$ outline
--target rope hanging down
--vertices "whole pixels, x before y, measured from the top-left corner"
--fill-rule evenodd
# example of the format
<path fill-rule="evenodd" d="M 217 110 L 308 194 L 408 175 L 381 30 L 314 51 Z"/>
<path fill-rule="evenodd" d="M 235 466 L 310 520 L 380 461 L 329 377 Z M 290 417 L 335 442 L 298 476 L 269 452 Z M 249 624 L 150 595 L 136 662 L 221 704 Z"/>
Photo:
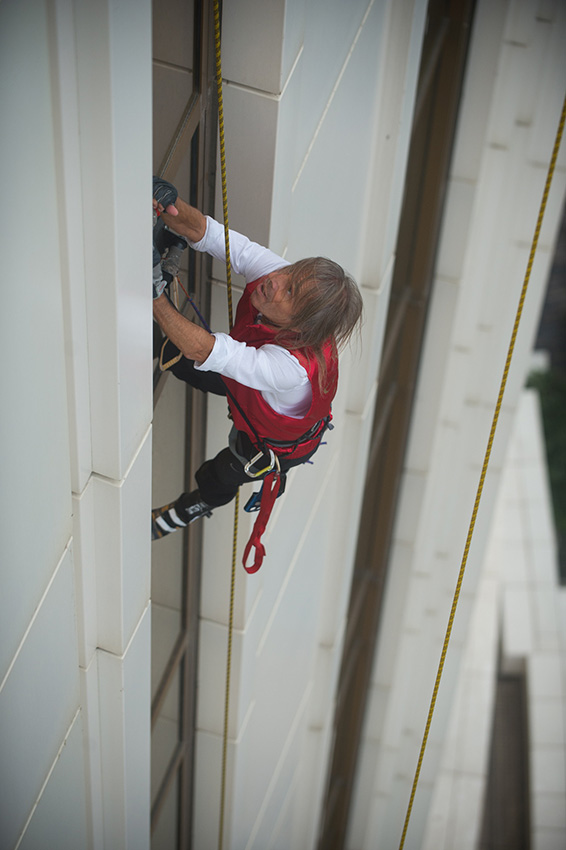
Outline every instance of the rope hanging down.
<path fill-rule="evenodd" d="M 479 482 L 460 569 L 432 696 L 404 825 L 399 850 L 403 850 L 417 787 L 433 716 L 455 615 L 482 493 L 510 367 L 521 317 L 526 296 L 545 210 L 564 128 L 566 113 L 566 97 L 565 97 L 542 198 L 516 316 L 507 355 Z"/>
<path fill-rule="evenodd" d="M 225 695 L 221 783 L 218 848 L 222 850 L 226 800 L 226 772 L 230 693 L 235 584 L 239 505 L 239 491 L 235 499 L 229 610 Z M 217 90 L 221 170 L 227 283 L 228 311 L 229 328 L 233 327 L 233 312 L 229 236 L 227 190 L 222 83 L 220 21 L 219 0 L 214 0 L 214 16 Z"/>

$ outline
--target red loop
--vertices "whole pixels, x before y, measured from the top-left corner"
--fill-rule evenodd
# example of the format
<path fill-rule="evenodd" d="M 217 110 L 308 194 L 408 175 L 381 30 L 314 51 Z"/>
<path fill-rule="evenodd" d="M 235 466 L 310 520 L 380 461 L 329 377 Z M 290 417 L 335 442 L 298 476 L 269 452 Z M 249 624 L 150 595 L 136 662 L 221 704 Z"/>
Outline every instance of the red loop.
<path fill-rule="evenodd" d="M 243 558 L 243 565 L 246 571 L 250 574 L 257 572 L 261 566 L 265 555 L 265 548 L 261 542 L 261 538 L 264 532 L 280 487 L 280 476 L 278 472 L 274 471 L 267 475 L 263 482 L 262 496 L 259 513 L 254 525 L 250 538 L 245 548 Z M 253 565 L 249 567 L 246 564 L 252 545 L 256 550 L 255 557 Z"/>

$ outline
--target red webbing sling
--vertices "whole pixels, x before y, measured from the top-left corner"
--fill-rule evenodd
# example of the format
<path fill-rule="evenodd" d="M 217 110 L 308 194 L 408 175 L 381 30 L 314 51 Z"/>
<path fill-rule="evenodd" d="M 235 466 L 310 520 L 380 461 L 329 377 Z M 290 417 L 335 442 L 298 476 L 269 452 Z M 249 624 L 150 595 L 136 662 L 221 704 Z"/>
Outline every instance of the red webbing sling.
<path fill-rule="evenodd" d="M 263 481 L 263 485 L 260 508 L 249 540 L 245 548 L 243 558 L 243 565 L 246 571 L 250 574 L 257 572 L 261 567 L 265 553 L 265 547 L 261 542 L 261 538 L 264 532 L 270 516 L 279 491 L 280 483 L 280 475 L 278 471 L 274 470 L 267 475 Z M 252 546 L 256 549 L 254 562 L 252 566 L 246 565 Z"/>

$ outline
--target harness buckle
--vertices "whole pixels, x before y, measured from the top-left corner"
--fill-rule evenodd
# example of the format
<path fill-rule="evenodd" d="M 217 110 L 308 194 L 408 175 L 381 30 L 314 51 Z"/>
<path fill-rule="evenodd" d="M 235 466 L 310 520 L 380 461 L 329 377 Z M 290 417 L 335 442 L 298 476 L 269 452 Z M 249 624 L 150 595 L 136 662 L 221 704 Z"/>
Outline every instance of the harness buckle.
<path fill-rule="evenodd" d="M 265 452 L 260 450 L 254 457 L 250 459 L 244 467 L 244 471 L 247 476 L 251 478 L 257 478 L 273 470 L 276 464 L 279 468 L 278 459 L 272 450 L 268 448 L 270 460 L 269 465 L 258 471 L 251 471 L 255 463 L 260 460 L 260 458 L 264 456 Z"/>

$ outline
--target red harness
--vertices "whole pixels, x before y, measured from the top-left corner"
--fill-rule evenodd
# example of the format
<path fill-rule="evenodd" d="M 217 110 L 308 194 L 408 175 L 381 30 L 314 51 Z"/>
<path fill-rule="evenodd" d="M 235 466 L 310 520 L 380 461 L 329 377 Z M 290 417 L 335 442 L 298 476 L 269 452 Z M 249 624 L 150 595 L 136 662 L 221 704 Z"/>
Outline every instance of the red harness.
<path fill-rule="evenodd" d="M 303 348 L 288 350 L 304 368 L 310 381 L 312 393 L 311 405 L 304 416 L 297 418 L 278 413 L 270 407 L 259 390 L 253 389 L 223 376 L 228 392 L 228 401 L 235 428 L 246 433 L 254 444 L 261 448 L 268 446 L 277 455 L 288 457 L 299 457 L 307 454 L 316 447 L 318 435 L 330 415 L 331 403 L 336 392 L 338 376 L 338 361 L 335 348 L 330 341 L 323 346 L 326 374 L 326 390 L 322 391 L 319 385 L 319 362 L 311 350 Z M 281 329 L 258 322 L 258 311 L 251 305 L 251 294 L 264 278 L 260 278 L 247 286 L 237 308 L 235 323 L 230 334 L 235 339 L 257 348 L 269 343 L 277 343 L 276 338 Z"/>
<path fill-rule="evenodd" d="M 319 365 L 314 353 L 306 349 L 293 349 L 289 352 L 297 358 L 306 371 L 312 388 L 312 403 L 306 415 L 299 419 L 280 414 L 272 409 L 260 392 L 227 378 L 223 378 L 228 390 L 228 401 L 235 428 L 248 434 L 252 443 L 268 453 L 270 449 L 277 457 L 296 458 L 309 455 L 317 446 L 331 419 L 331 403 L 336 392 L 338 376 L 338 361 L 335 348 L 330 341 L 323 348 L 327 377 L 328 390 L 324 392 L 320 389 L 318 377 Z M 235 339 L 257 348 L 268 343 L 273 343 L 279 332 L 277 328 L 258 322 L 258 311 L 251 305 L 251 294 L 265 278 L 261 278 L 247 285 L 238 305 L 235 322 L 230 335 Z M 275 470 L 268 473 L 264 480 L 259 514 L 244 553 L 243 564 L 247 572 L 254 573 L 260 568 L 265 552 L 261 537 L 265 529 L 280 487 L 280 472 Z M 257 550 L 253 566 L 247 567 L 246 562 L 252 546 Z"/>

